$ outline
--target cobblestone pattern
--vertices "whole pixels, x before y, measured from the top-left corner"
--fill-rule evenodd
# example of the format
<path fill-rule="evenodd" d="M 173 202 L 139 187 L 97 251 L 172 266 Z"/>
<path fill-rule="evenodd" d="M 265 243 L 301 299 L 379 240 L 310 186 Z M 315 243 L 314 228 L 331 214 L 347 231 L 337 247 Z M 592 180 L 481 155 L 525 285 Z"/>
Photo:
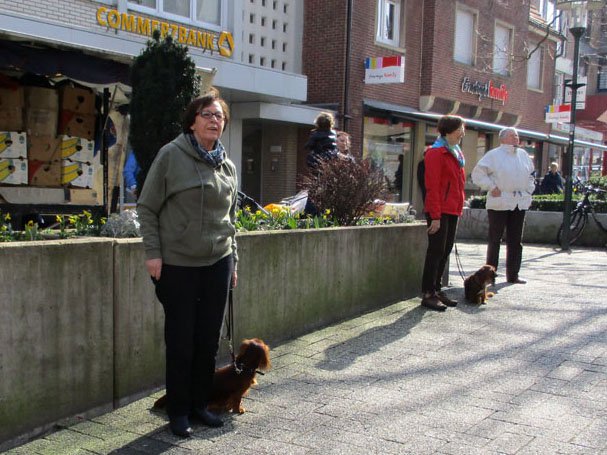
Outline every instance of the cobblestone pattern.
<path fill-rule="evenodd" d="M 607 254 L 606 250 L 577 249 L 569 254 L 546 246 L 525 246 L 522 276 L 530 281 L 525 285 L 508 285 L 501 274 L 495 286 L 497 293 L 486 305 L 478 307 L 463 302 L 444 313 L 434 313 L 419 307 L 419 299 L 412 299 L 309 334 L 272 349 L 274 370 L 258 379 L 260 383 L 245 402 L 248 411 L 242 416 L 225 415 L 225 426 L 217 430 L 195 425 L 195 436 L 183 441 L 168 433 L 165 416 L 149 411 L 156 394 L 94 419 L 68 422 L 64 429 L 14 449 L 8 454 L 308 454 L 520 454 L 607 454 L 607 307 L 603 301 L 607 290 Z M 483 265 L 485 245 L 463 243 L 458 245 L 466 275 Z M 450 296 L 464 299 L 460 276 L 452 269 Z"/>

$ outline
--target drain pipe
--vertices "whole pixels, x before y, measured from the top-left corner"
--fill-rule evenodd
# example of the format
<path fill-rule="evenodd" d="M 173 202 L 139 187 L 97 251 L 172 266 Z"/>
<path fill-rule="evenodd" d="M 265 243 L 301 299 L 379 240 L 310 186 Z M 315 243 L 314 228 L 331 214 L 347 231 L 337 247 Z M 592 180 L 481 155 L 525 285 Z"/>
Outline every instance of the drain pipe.
<path fill-rule="evenodd" d="M 342 115 L 343 123 L 342 128 L 344 131 L 348 131 L 348 124 L 351 117 L 349 113 L 349 96 L 350 74 L 350 64 L 352 24 L 352 18 L 353 0 L 348 0 L 347 5 L 347 15 L 346 38 L 346 49 L 345 68 L 344 87 L 342 107 Z"/>

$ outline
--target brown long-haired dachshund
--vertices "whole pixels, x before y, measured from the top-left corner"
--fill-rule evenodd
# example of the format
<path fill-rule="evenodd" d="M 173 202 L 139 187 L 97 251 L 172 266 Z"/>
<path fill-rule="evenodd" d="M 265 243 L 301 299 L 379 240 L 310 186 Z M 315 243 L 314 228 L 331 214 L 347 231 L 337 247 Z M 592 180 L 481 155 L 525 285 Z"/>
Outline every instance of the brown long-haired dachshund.
<path fill-rule="evenodd" d="M 255 338 L 251 339 L 243 339 L 234 362 L 221 368 L 216 369 L 213 380 L 213 387 L 208 409 L 215 412 L 225 412 L 230 411 L 241 414 L 245 412 L 242 402 L 242 398 L 247 395 L 251 387 L 257 383 L 256 374 L 262 371 L 268 371 L 271 367 L 268 345 L 261 339 Z M 164 408 L 166 404 L 166 394 L 154 402 L 154 408 Z"/>
<path fill-rule="evenodd" d="M 477 304 L 485 304 L 488 298 L 489 298 L 495 295 L 487 290 L 489 286 L 495 283 L 495 279 L 497 275 L 495 267 L 488 265 L 484 265 L 477 271 L 464 280 L 465 296 L 469 302 Z"/>

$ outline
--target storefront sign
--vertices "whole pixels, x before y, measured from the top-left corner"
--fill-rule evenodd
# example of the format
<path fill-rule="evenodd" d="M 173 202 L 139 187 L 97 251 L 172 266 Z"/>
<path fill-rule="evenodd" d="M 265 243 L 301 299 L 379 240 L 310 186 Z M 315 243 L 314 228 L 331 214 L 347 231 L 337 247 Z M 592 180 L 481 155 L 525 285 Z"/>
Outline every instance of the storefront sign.
<path fill-rule="evenodd" d="M 397 83 L 403 83 L 405 72 L 404 68 L 405 62 L 403 56 L 393 56 L 391 57 L 378 57 L 374 58 L 370 57 L 365 58 L 365 83 L 370 84 Z"/>
<path fill-rule="evenodd" d="M 498 87 L 494 85 L 493 81 L 483 82 L 473 81 L 468 77 L 464 77 L 461 86 L 461 91 L 465 93 L 470 93 L 478 96 L 479 100 L 481 101 L 485 98 L 496 99 L 494 100 L 502 101 L 503 106 L 508 99 L 509 93 L 505 84 L 502 84 Z"/>
<path fill-rule="evenodd" d="M 184 26 L 132 14 L 128 13 L 122 13 L 115 9 L 110 9 L 106 7 L 99 7 L 96 16 L 98 24 L 105 27 L 151 37 L 154 30 L 159 29 L 162 37 L 170 35 L 179 43 L 185 45 L 211 51 L 217 51 L 222 57 L 231 57 L 234 51 L 234 42 L 232 34 L 226 31 L 218 33 L 205 30 L 196 30 Z"/>
<path fill-rule="evenodd" d="M 570 122 L 571 114 L 571 104 L 564 104 L 562 105 L 550 105 L 546 106 L 545 113 L 545 123 L 562 122 Z"/>
<path fill-rule="evenodd" d="M 576 110 L 584 110 L 586 106 L 585 105 L 586 98 L 587 76 L 578 76 L 577 81 L 581 86 L 577 89 L 576 98 Z M 566 85 L 565 90 L 564 102 L 570 104 L 572 100 L 572 91 L 571 87 Z"/>

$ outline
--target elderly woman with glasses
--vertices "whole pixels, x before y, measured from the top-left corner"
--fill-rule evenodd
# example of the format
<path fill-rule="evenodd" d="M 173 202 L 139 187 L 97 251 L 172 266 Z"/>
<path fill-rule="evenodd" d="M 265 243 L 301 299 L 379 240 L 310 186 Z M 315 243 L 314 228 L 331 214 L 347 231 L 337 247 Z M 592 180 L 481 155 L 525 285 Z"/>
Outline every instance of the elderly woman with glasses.
<path fill-rule="evenodd" d="M 145 265 L 156 287 L 156 294 L 165 312 L 166 373 L 167 410 L 170 429 L 176 436 L 187 437 L 191 435 L 190 417 L 197 419 L 207 426 L 218 427 L 223 425 L 222 420 L 207 409 L 213 378 L 223 316 L 230 285 L 235 286 L 237 279 L 236 267 L 237 255 L 234 224 L 237 204 L 237 175 L 235 166 L 227 156 L 220 139 L 229 119 L 228 106 L 216 91 L 191 102 L 183 115 L 182 134 L 160 149 L 147 175 L 137 206 L 145 252 Z"/>

